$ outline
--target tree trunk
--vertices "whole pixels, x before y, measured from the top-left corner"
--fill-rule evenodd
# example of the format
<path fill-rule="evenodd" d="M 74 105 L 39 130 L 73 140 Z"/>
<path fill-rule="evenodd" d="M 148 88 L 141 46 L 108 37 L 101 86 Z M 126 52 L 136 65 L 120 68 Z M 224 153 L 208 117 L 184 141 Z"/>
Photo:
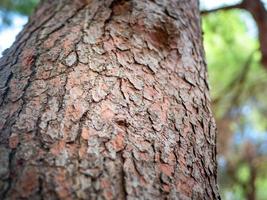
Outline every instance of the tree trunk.
<path fill-rule="evenodd" d="M 216 165 L 215 124 L 210 110 L 206 71 L 202 45 L 198 5 L 196 0 L 101 0 L 45 0 L 40 5 L 12 47 L 5 52 L 0 64 L 0 183 L 0 199 L 182 199 L 219 199 L 216 183 Z"/>

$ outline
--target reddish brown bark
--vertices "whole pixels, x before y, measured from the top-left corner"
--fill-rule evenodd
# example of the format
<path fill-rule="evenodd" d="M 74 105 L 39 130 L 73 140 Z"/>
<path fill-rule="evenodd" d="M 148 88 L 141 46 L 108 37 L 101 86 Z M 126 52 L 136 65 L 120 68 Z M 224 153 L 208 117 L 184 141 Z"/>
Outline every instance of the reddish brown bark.
<path fill-rule="evenodd" d="M 0 142 L 0 199 L 219 199 L 216 183 L 215 123 L 210 110 L 208 90 L 206 82 L 206 70 L 204 62 L 197 1 L 180 1 L 176 0 L 148 1 L 139 0 L 125 1 L 106 0 L 76 1 L 66 0 L 58 1 L 46 0 L 39 7 L 12 47 L 7 51 L 1 60 L 0 83 L 0 127 L 1 133 Z"/>

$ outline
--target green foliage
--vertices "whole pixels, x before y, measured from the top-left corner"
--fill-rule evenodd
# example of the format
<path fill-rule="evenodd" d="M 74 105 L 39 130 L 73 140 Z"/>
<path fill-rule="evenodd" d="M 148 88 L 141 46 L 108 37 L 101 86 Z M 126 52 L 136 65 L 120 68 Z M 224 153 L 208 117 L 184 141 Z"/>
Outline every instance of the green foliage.
<path fill-rule="evenodd" d="M 246 199 L 244 197 L 244 193 L 242 189 L 239 185 L 235 185 L 233 188 L 229 189 L 225 189 L 223 192 L 222 194 L 221 192 L 222 199 L 227 200 L 242 200 Z"/>
<path fill-rule="evenodd" d="M 247 163 L 246 152 L 244 150 L 242 141 L 233 141 L 233 135 L 238 132 L 244 134 L 250 131 L 250 135 L 261 133 L 263 136 L 254 141 L 248 141 L 257 148 L 264 140 L 267 128 L 267 103 L 266 99 L 267 95 L 267 71 L 260 63 L 260 55 L 258 40 L 257 36 L 250 34 L 245 22 L 249 16 L 238 10 L 232 10 L 230 11 L 224 11 L 213 13 L 203 17 L 202 23 L 204 34 L 204 44 L 208 66 L 209 81 L 211 88 L 211 94 L 214 111 L 218 122 L 222 121 L 227 118 L 230 118 L 228 126 L 232 132 L 228 137 L 232 137 L 229 141 L 238 145 L 229 144 L 231 147 L 222 155 L 227 162 L 225 168 L 219 170 L 219 183 L 221 192 L 223 199 L 246 199 L 246 192 L 244 188 L 250 180 L 250 169 Z M 267 176 L 262 174 L 267 174 L 266 168 L 267 162 L 266 154 L 256 153 L 254 158 L 258 160 L 256 166 L 257 172 L 256 187 L 257 199 L 266 199 L 267 193 Z M 220 130 L 220 134 L 224 134 L 224 130 Z"/>
<path fill-rule="evenodd" d="M 0 6 L 1 10 L 10 11 L 8 12 L 14 11 L 19 13 L 23 15 L 30 15 L 35 7 L 39 1 L 40 0 L 1 0 L 0 2 Z"/>
<path fill-rule="evenodd" d="M 215 109 L 217 117 L 221 117 L 231 110 L 235 105 L 235 108 L 244 106 L 249 102 L 254 102 L 251 104 L 255 107 L 265 108 L 263 112 L 266 112 L 267 105 L 265 99 L 267 92 L 267 87 L 265 87 L 267 80 L 266 70 L 260 65 L 260 53 L 258 50 L 259 46 L 257 38 L 254 36 L 249 35 L 240 11 L 234 9 L 233 11 L 221 12 L 211 14 L 203 18 L 204 43 L 208 65 L 209 76 L 209 80 L 211 87 L 211 95 L 213 100 L 216 101 Z M 262 124 L 266 122 L 265 119 Z"/>
<path fill-rule="evenodd" d="M 217 114 L 221 117 L 232 102 L 231 101 L 234 94 L 232 89 L 238 85 L 238 78 L 242 72 L 245 66 L 244 66 L 248 58 L 258 47 L 257 40 L 246 34 L 246 27 L 244 21 L 241 19 L 239 11 L 231 11 L 229 12 L 220 12 L 209 15 L 203 18 L 204 43 L 208 65 L 209 77 L 211 88 L 211 93 L 212 99 L 219 99 L 222 101 L 221 106 L 216 108 Z M 253 64 L 258 63 L 254 55 L 253 60 Z"/>
<path fill-rule="evenodd" d="M 39 0 L 0 0 L 0 28 L 3 26 L 12 24 L 12 13 L 17 13 L 26 16 L 30 15 L 35 7 L 39 2 Z"/>
<path fill-rule="evenodd" d="M 237 176 L 238 180 L 242 183 L 244 183 L 248 182 L 248 181 L 250 177 L 250 170 L 248 165 L 244 164 L 242 164 L 237 171 Z"/>
<path fill-rule="evenodd" d="M 260 200 L 266 200 L 267 194 L 267 180 L 266 176 L 264 177 L 258 177 L 256 181 L 257 195 L 257 199 Z"/>

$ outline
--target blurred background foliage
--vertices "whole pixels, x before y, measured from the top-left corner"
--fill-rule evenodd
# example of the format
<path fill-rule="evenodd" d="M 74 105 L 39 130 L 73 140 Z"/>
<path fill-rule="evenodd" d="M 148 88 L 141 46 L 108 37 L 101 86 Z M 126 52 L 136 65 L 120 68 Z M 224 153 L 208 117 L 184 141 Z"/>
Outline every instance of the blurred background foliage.
<path fill-rule="evenodd" d="M 260 62 L 261 56 L 257 34 L 257 28 L 255 24 L 248 24 L 254 21 L 246 11 L 234 9 L 232 10 L 214 12 L 203 16 L 202 20 L 202 24 L 204 35 L 204 44 L 208 66 L 209 82 L 211 89 L 211 96 L 213 109 L 216 119 L 218 130 L 218 176 L 222 199 L 233 200 L 253 199 L 263 200 L 267 199 L 267 112 L 267 71 Z"/>
<path fill-rule="evenodd" d="M 261 54 L 259 50 L 259 44 L 257 36 L 257 28 L 251 16 L 247 12 L 240 10 L 234 9 L 232 10 L 215 12 L 202 16 L 202 23 L 204 35 L 204 44 L 208 66 L 209 80 L 211 90 L 212 104 L 217 123 L 218 131 L 218 178 L 222 199 L 229 200 L 236 200 L 251 199 L 263 200 L 267 199 L 267 100 L 267 69 L 262 66 L 260 62 Z M 8 26 L 12 26 L 15 17 L 21 17 L 30 15 L 39 0 L 0 0 L 0 32 L 5 30 Z M 201 0 L 200 3 L 207 5 L 215 2 L 212 0 Z M 237 1 L 233 0 L 227 0 L 231 3 Z M 1 41 L 6 38 L 0 38 Z"/>
<path fill-rule="evenodd" d="M 34 8 L 37 4 L 40 1 L 38 0 L 0 0 L 0 28 L 4 28 L 7 25 L 11 25 L 12 23 L 12 18 L 14 13 L 17 13 L 23 15 L 27 15 L 27 16 L 31 14 Z"/>

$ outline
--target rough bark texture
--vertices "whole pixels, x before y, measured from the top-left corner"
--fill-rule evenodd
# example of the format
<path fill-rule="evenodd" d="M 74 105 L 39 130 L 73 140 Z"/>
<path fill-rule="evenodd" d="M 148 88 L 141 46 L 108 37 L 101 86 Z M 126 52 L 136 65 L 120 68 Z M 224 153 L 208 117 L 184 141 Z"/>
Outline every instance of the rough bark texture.
<path fill-rule="evenodd" d="M 215 124 L 209 108 L 209 99 L 199 20 L 198 4 L 196 0 L 133 0 L 129 1 L 117 0 L 65 0 L 59 1 L 47 0 L 42 2 L 12 47 L 6 51 L 1 61 L 0 76 L 0 199 L 183 199 L 219 199 L 216 183 L 216 173 Z"/>

